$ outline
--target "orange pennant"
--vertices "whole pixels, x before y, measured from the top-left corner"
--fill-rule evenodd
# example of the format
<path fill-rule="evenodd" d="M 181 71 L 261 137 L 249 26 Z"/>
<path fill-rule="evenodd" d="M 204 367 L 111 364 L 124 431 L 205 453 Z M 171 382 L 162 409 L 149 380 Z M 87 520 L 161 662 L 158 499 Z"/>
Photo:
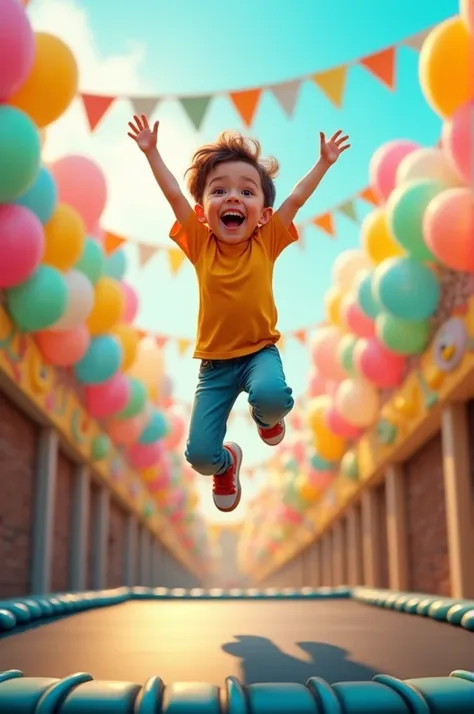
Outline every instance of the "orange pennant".
<path fill-rule="evenodd" d="M 395 83 L 395 48 L 392 47 L 364 58 L 360 60 L 360 64 L 373 74 L 378 79 L 390 89 L 393 90 Z"/>
<path fill-rule="evenodd" d="M 91 132 L 95 129 L 115 100 L 115 97 L 109 97 L 85 94 L 82 94 L 81 96 Z"/>
<path fill-rule="evenodd" d="M 110 255 L 116 250 L 124 243 L 126 242 L 126 238 L 120 236 L 109 232 L 105 232 L 104 240 L 103 244 L 106 255 Z"/>
<path fill-rule="evenodd" d="M 379 205 L 379 200 L 374 190 L 370 187 L 368 187 L 360 192 L 359 194 L 360 198 L 361 198 L 371 204 L 376 206 Z"/>
<path fill-rule="evenodd" d="M 305 329 L 301 329 L 294 332 L 293 335 L 297 341 L 304 345 L 306 344 L 307 337 L 307 333 Z"/>
<path fill-rule="evenodd" d="M 334 224 L 333 219 L 331 213 L 327 213 L 320 216 L 316 216 L 313 220 L 313 224 L 321 229 L 329 235 L 333 237 L 335 232 L 334 228 Z"/>
<path fill-rule="evenodd" d="M 347 66 L 341 66 L 319 73 L 313 75 L 313 80 L 315 83 L 332 103 L 337 107 L 341 107 L 346 83 L 347 70 Z"/>
<path fill-rule="evenodd" d="M 261 94 L 262 90 L 258 88 L 254 89 L 241 91 L 231 93 L 230 97 L 240 117 L 247 127 L 251 125 Z"/>

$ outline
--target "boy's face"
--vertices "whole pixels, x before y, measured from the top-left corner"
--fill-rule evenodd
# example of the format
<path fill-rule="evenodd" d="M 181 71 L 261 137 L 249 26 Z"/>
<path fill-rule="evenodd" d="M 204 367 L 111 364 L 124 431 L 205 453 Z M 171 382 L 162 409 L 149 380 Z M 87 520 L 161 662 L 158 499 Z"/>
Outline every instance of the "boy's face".
<path fill-rule="evenodd" d="M 256 168 L 244 161 L 234 161 L 220 164 L 213 171 L 209 173 L 204 191 L 203 205 L 196 206 L 196 213 L 199 220 L 208 224 L 213 233 L 222 241 L 235 244 L 248 240 L 252 235 L 257 225 L 265 223 L 271 218 L 272 208 L 264 208 L 264 198 L 260 176 Z"/>

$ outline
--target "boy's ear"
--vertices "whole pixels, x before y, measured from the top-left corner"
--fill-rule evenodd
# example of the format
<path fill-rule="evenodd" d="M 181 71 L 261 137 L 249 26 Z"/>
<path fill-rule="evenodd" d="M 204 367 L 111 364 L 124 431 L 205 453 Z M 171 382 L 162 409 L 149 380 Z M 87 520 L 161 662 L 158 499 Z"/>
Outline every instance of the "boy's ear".
<path fill-rule="evenodd" d="M 260 224 L 263 225 L 267 223 L 271 218 L 273 214 L 273 209 L 270 207 L 266 207 L 265 209 L 264 207 L 260 220 Z"/>
<path fill-rule="evenodd" d="M 194 209 L 197 217 L 200 222 L 205 222 L 206 220 L 203 207 L 199 204 L 196 204 Z"/>

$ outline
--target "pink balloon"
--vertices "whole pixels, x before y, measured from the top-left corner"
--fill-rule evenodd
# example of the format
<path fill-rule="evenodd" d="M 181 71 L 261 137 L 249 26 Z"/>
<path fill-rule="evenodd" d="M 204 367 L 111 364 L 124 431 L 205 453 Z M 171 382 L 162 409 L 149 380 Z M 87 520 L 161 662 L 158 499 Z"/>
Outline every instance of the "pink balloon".
<path fill-rule="evenodd" d="M 321 375 L 316 372 L 313 372 L 310 378 L 308 389 L 308 394 L 310 398 L 314 398 L 321 395 L 325 393 L 326 389 L 326 385 L 325 381 Z"/>
<path fill-rule="evenodd" d="M 100 167 L 93 161 L 87 157 L 78 155 L 70 155 L 62 158 L 55 162 L 50 168 L 57 185 L 59 202 L 68 204 L 76 210 L 84 221 L 87 231 L 91 231 L 97 224 L 105 208 L 107 200 L 107 189 L 105 177 Z"/>
<path fill-rule="evenodd" d="M 23 84 L 33 66 L 35 54 L 35 47 L 34 34 L 28 16 L 18 0 L 1 0 L 0 5 L 0 102 L 6 102 Z"/>
<path fill-rule="evenodd" d="M 133 322 L 138 312 L 139 303 L 138 296 L 134 288 L 122 280 L 119 284 L 120 284 L 125 298 L 123 312 L 121 318 L 123 322 L 129 323 Z"/>
<path fill-rule="evenodd" d="M 451 118 L 444 124 L 442 135 L 442 145 L 443 149 L 462 180 L 467 185 L 471 186 L 474 178 L 474 165 L 473 161 L 474 141 L 474 101 L 471 101 L 458 108 Z"/>
<path fill-rule="evenodd" d="M 139 437 L 145 423 L 146 417 L 144 413 L 126 420 L 113 420 L 108 425 L 108 436 L 116 443 L 122 445 L 127 445 L 136 441 Z"/>
<path fill-rule="evenodd" d="M 347 422 L 337 411 L 334 407 L 331 407 L 326 414 L 326 422 L 329 429 L 336 435 L 350 440 L 358 438 L 362 432 L 359 428 L 355 427 Z"/>
<path fill-rule="evenodd" d="M 341 332 L 336 328 L 331 326 L 327 326 L 319 329 L 313 342 L 312 352 L 315 368 L 325 380 L 342 381 L 345 377 L 345 373 L 337 358 L 339 344 L 341 339 Z"/>
<path fill-rule="evenodd" d="M 84 325 L 73 329 L 58 332 L 52 331 L 47 331 L 36 333 L 35 338 L 39 348 L 45 360 L 49 363 L 58 366 L 67 367 L 77 363 L 87 352 L 90 342 L 90 336 L 87 327 Z"/>
<path fill-rule="evenodd" d="M 367 340 L 363 340 L 356 348 L 357 354 L 357 363 L 361 373 L 365 378 L 381 389 L 388 389 L 393 388 L 399 385 L 405 373 L 406 361 L 403 357 L 388 350 L 382 345 L 376 337 Z"/>
<path fill-rule="evenodd" d="M 369 167 L 370 183 L 378 195 L 381 200 L 386 201 L 389 197 L 396 185 L 396 175 L 398 167 L 404 158 L 415 150 L 421 148 L 420 145 L 412 141 L 399 139 L 387 142 L 377 149 L 372 156 Z"/>
<path fill-rule="evenodd" d="M 38 267 L 44 254 L 45 240 L 43 226 L 35 214 L 27 208 L 13 204 L 2 204 L 0 208 L 0 288 L 10 288 L 18 285 L 27 280 Z"/>
<path fill-rule="evenodd" d="M 105 232 L 103 228 L 98 224 L 90 231 L 90 233 L 89 237 L 96 241 L 98 243 L 103 246 L 105 237 Z"/>
<path fill-rule="evenodd" d="M 474 249 L 473 245 L 474 215 L 474 199 L 472 195 L 472 189 L 466 187 L 450 189 L 442 192 L 431 201 L 426 208 L 423 220 L 423 236 L 428 247 L 440 262 L 451 269 L 459 271 L 474 272 Z"/>
<path fill-rule="evenodd" d="M 178 447 L 184 435 L 185 427 L 184 421 L 178 414 L 169 413 L 167 416 L 170 427 L 170 433 L 165 437 L 164 442 L 167 449 L 171 451 Z"/>
<path fill-rule="evenodd" d="M 331 472 L 316 471 L 316 470 L 311 469 L 308 473 L 308 479 L 310 484 L 315 488 L 319 489 L 323 491 L 331 485 L 334 480 L 334 474 Z"/>
<path fill-rule="evenodd" d="M 129 448 L 128 455 L 132 467 L 136 469 L 146 469 L 158 464 L 164 454 L 164 449 L 162 441 L 159 441 L 148 445 L 134 444 Z"/>
<path fill-rule="evenodd" d="M 85 386 L 84 393 L 86 407 L 90 415 L 94 418 L 100 419 L 112 416 L 124 409 L 128 401 L 130 388 L 128 380 L 125 375 L 119 372 L 110 379 L 105 382 L 98 385 Z"/>
<path fill-rule="evenodd" d="M 363 313 L 358 304 L 355 298 L 351 297 L 351 298 L 344 300 L 342 308 L 343 317 L 350 331 L 359 337 L 365 338 L 372 337 L 375 333 L 375 322 Z"/>

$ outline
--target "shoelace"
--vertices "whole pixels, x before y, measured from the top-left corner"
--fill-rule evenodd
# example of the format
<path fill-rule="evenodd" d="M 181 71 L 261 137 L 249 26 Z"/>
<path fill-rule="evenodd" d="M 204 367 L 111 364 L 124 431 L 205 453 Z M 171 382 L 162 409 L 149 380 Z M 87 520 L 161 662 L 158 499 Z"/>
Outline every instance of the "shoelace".
<path fill-rule="evenodd" d="M 220 475 L 213 476 L 213 490 L 216 495 L 232 495 L 236 493 L 236 489 L 234 481 L 234 477 L 233 468 L 229 468 L 228 471 Z"/>

